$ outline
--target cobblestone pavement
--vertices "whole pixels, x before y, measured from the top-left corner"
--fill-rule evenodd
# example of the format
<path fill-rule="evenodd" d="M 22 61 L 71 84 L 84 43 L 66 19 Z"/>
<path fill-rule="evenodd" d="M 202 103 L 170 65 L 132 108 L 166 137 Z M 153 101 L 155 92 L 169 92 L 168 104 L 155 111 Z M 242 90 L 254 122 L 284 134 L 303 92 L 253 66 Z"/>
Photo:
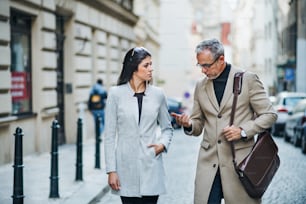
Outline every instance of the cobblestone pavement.
<path fill-rule="evenodd" d="M 201 138 L 191 137 L 185 136 L 181 130 L 176 130 L 172 144 L 168 153 L 164 158 L 164 162 L 167 176 L 167 194 L 160 196 L 158 204 L 193 204 L 193 186 L 198 148 Z M 262 204 L 306 204 L 306 155 L 302 155 L 300 148 L 296 148 L 291 144 L 284 142 L 283 138 L 273 137 L 278 145 L 281 164 L 279 169 L 262 199 Z M 119 197 L 108 192 L 96 204 L 121 204 Z"/>
<path fill-rule="evenodd" d="M 279 169 L 263 197 L 263 204 L 305 204 L 306 202 L 306 155 L 302 154 L 301 149 L 293 146 L 291 143 L 284 142 L 283 138 L 277 137 L 273 137 L 278 145 L 279 149 L 279 154 L 281 162 Z"/>

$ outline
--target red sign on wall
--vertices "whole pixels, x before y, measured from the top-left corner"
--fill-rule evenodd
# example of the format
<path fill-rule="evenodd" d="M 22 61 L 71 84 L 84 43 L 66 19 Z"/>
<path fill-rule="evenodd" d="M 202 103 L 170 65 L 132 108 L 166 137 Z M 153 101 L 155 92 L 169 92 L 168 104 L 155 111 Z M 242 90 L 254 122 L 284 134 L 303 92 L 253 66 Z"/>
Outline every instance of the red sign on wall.
<path fill-rule="evenodd" d="M 27 89 L 27 73 L 25 72 L 12 72 L 11 74 L 12 84 L 11 93 L 13 102 L 17 102 L 16 101 L 28 99 L 29 97 Z"/>

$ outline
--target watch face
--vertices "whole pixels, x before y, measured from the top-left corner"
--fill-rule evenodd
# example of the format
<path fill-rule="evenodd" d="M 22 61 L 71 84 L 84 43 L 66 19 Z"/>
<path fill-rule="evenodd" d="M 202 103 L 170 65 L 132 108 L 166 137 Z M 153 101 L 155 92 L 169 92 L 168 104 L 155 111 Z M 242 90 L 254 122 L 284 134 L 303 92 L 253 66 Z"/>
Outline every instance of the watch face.
<path fill-rule="evenodd" d="M 244 137 L 246 137 L 246 134 L 244 130 L 241 131 L 241 136 Z"/>

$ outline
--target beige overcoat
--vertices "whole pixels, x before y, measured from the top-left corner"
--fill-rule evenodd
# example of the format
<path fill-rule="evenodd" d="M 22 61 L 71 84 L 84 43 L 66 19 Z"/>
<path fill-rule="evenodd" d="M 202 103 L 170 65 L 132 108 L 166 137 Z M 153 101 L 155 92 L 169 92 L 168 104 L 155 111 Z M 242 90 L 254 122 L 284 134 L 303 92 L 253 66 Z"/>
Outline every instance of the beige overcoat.
<path fill-rule="evenodd" d="M 233 98 L 233 79 L 236 72 L 242 71 L 232 66 L 229 75 L 222 100 L 219 107 L 214 91 L 213 82 L 206 77 L 198 82 L 195 89 L 193 110 L 191 115 L 192 125 L 192 130 L 188 132 L 185 129 L 185 133 L 189 135 L 199 136 L 204 131 L 203 139 L 199 151 L 195 182 L 194 204 L 206 204 L 216 172 L 219 166 L 221 176 L 224 198 L 226 204 L 235 204 L 239 203 L 244 204 L 260 203 L 261 199 L 251 199 L 243 188 L 233 167 L 232 157 L 230 143 L 226 141 L 222 134 L 222 129 L 229 124 Z M 235 116 L 234 125 L 244 129 L 249 139 L 245 141 L 240 140 L 235 142 L 236 157 L 238 163 L 249 153 L 254 142 L 254 135 L 271 126 L 277 118 L 277 116 L 265 91 L 262 83 L 256 75 L 250 72 L 245 72 L 243 78 L 242 91 L 238 98 L 237 107 Z M 254 119 L 254 114 L 258 117 Z"/>

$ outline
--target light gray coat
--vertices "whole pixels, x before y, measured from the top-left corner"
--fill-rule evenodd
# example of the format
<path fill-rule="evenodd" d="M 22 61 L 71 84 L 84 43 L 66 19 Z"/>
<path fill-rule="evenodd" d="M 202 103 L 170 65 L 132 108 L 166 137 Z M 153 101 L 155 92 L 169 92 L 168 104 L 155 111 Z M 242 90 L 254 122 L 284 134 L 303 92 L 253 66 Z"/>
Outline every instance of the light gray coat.
<path fill-rule="evenodd" d="M 229 204 L 246 203 L 250 204 L 255 203 L 261 203 L 260 199 L 253 199 L 249 197 L 240 182 L 233 166 L 230 143 L 226 141 L 221 130 L 229 124 L 233 98 L 233 84 L 234 74 L 239 71 L 243 71 L 232 67 L 230 71 L 220 106 L 217 101 L 215 94 L 212 80 L 205 78 L 197 83 L 194 94 L 194 104 L 191 116 L 192 124 L 192 128 L 191 132 L 185 131 L 186 134 L 198 136 L 204 131 L 203 139 L 199 151 L 195 184 L 194 204 L 201 204 L 207 203 L 209 195 L 216 172 L 219 166 L 225 203 Z M 275 121 L 277 116 L 267 95 L 261 82 L 255 74 L 246 71 L 243 77 L 242 91 L 238 98 L 235 116 L 234 125 L 243 128 L 250 139 L 245 141 L 240 140 L 235 142 L 236 159 L 238 163 L 249 153 L 254 143 L 254 135 L 261 132 L 272 125 Z M 254 113 L 258 116 L 254 119 Z"/>
<path fill-rule="evenodd" d="M 151 85 L 147 85 L 144 98 L 143 96 L 141 119 L 139 124 L 139 115 L 137 97 L 134 97 L 134 92 L 128 83 L 123 85 L 117 86 L 110 88 L 105 111 L 105 132 L 104 137 L 105 152 L 106 172 L 117 172 L 122 187 L 118 193 L 122 196 L 133 197 L 139 197 L 143 195 L 159 195 L 165 193 L 165 177 L 162 156 L 163 152 L 156 157 L 154 148 L 148 148 L 148 144 L 157 144 L 162 143 L 165 147 L 167 152 L 173 135 L 173 130 L 170 119 L 165 95 L 161 89 Z"/>

